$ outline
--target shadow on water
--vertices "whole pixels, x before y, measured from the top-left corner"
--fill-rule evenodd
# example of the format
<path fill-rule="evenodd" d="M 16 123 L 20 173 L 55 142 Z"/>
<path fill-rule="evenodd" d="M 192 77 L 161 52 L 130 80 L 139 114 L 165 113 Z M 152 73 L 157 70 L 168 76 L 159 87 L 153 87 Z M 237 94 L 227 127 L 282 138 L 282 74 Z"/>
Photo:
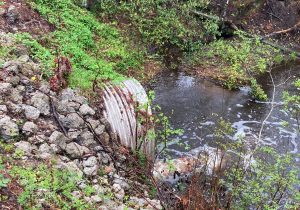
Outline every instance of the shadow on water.
<path fill-rule="evenodd" d="M 192 77 L 183 72 L 165 71 L 151 86 L 157 95 L 154 103 L 160 106 L 165 114 L 171 116 L 170 123 L 175 128 L 183 128 L 184 134 L 168 145 L 168 153 L 175 157 L 187 154 L 192 150 L 206 145 L 214 147 L 216 142 L 213 134 L 217 123 L 220 117 L 230 122 L 235 130 L 235 134 L 230 138 L 235 139 L 242 135 L 247 141 L 254 141 L 258 134 L 262 122 L 267 115 L 270 109 L 270 103 L 257 103 L 253 101 L 249 95 L 250 87 L 244 87 L 237 91 L 230 91 L 222 88 L 209 81 Z M 299 153 L 300 146 L 298 144 L 300 139 L 297 129 L 296 120 L 291 118 L 283 109 L 282 104 L 282 94 L 284 90 L 293 92 L 295 89 L 292 84 L 296 77 L 300 75 L 300 64 L 296 64 L 289 66 L 281 66 L 273 69 L 272 73 L 276 87 L 275 98 L 276 106 L 269 119 L 267 120 L 263 134 L 263 144 L 274 146 L 282 152 L 287 151 L 294 153 Z M 262 76 L 259 80 L 265 90 L 271 98 L 273 88 L 271 80 L 268 74 Z M 282 126 L 284 121 L 289 122 L 289 127 Z"/>

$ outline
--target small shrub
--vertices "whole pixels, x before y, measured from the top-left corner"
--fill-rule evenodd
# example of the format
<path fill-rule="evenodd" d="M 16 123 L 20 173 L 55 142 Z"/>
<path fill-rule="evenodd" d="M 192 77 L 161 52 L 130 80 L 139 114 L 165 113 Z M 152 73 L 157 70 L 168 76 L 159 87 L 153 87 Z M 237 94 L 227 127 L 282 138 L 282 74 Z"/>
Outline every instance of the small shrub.
<path fill-rule="evenodd" d="M 254 98 L 262 101 L 266 101 L 268 98 L 267 94 L 264 91 L 258 83 L 257 85 L 257 81 L 255 79 L 251 79 L 251 94 Z"/>

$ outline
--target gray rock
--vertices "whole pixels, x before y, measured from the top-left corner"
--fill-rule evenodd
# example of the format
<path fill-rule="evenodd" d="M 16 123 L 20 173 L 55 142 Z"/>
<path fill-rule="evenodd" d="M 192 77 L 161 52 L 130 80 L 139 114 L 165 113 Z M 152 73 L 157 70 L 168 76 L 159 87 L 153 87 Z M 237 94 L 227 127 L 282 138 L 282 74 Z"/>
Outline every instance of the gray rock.
<path fill-rule="evenodd" d="M 111 131 L 111 127 L 109 121 L 105 118 L 101 118 L 100 121 L 105 127 L 108 131 Z"/>
<path fill-rule="evenodd" d="M 95 146 L 94 149 L 95 152 L 99 152 L 103 151 L 103 147 L 99 145 L 97 146 Z"/>
<path fill-rule="evenodd" d="M 61 169 L 67 170 L 71 172 L 76 172 L 74 173 L 80 177 L 84 176 L 83 175 L 83 173 L 76 164 L 77 163 L 75 163 L 72 161 L 66 163 L 60 160 L 58 160 L 57 163 L 56 168 Z"/>
<path fill-rule="evenodd" d="M 77 96 L 72 100 L 80 104 L 84 104 L 87 103 L 88 100 L 84 97 L 82 96 Z"/>
<path fill-rule="evenodd" d="M 30 142 L 32 144 L 40 144 L 46 142 L 47 142 L 48 138 L 47 136 L 46 138 L 46 136 L 42 134 L 43 135 L 36 135 L 28 138 L 28 142 Z"/>
<path fill-rule="evenodd" d="M 112 189 L 115 193 L 116 194 L 114 194 L 117 199 L 122 200 L 123 200 L 123 199 L 125 195 L 124 189 L 122 189 L 122 187 L 118 184 L 113 184 Z"/>
<path fill-rule="evenodd" d="M 36 133 L 38 129 L 37 125 L 35 123 L 31 122 L 30 123 L 29 121 L 25 123 L 22 128 L 22 132 L 26 135 L 30 135 Z"/>
<path fill-rule="evenodd" d="M 94 136 L 90 131 L 85 131 L 83 132 L 82 132 L 78 138 L 80 140 L 81 144 L 89 148 L 93 148 L 99 144 L 95 141 Z"/>
<path fill-rule="evenodd" d="M 102 135 L 105 130 L 105 126 L 104 125 L 100 125 L 95 129 L 95 133 L 98 135 Z M 108 142 L 107 140 L 106 138 L 105 140 L 106 136 L 104 136 L 104 142 Z M 108 137 L 109 139 L 109 134 Z"/>
<path fill-rule="evenodd" d="M 82 104 L 79 110 L 82 115 L 95 115 L 95 111 L 89 106 L 86 104 Z"/>
<path fill-rule="evenodd" d="M 13 121 L 11 119 L 9 116 L 2 116 L 4 117 L 0 118 L 0 131 L 1 135 L 4 140 L 9 140 L 19 135 L 19 129 L 17 124 Z"/>
<path fill-rule="evenodd" d="M 38 154 L 38 157 L 44 160 L 50 160 L 52 158 L 52 154 L 48 153 L 42 153 Z"/>
<path fill-rule="evenodd" d="M 86 167 L 92 167 L 98 164 L 97 158 L 93 156 L 89 157 L 87 160 L 83 160 L 83 166 Z"/>
<path fill-rule="evenodd" d="M 48 96 L 42 93 L 37 91 L 38 92 L 35 92 L 31 99 L 31 104 L 39 110 L 41 114 L 47 115 L 46 116 L 50 114 L 50 107 L 49 100 Z"/>
<path fill-rule="evenodd" d="M 12 87 L 13 86 L 9 83 L 0 83 L 0 94 L 4 94 L 10 92 L 10 91 Z"/>
<path fill-rule="evenodd" d="M 43 82 L 40 87 L 39 90 L 43 92 L 43 93 L 47 93 L 47 95 L 50 91 L 50 87 L 48 83 Z"/>
<path fill-rule="evenodd" d="M 62 114 L 66 114 L 71 112 L 75 112 L 75 108 L 72 106 L 70 106 L 70 102 L 67 100 L 64 100 L 57 102 L 56 108 L 57 106 L 57 111 Z"/>
<path fill-rule="evenodd" d="M 97 195 L 93 195 L 92 197 L 91 195 L 91 201 L 94 203 L 101 203 L 102 201 L 101 197 Z"/>
<path fill-rule="evenodd" d="M 23 63 L 20 68 L 22 74 L 29 78 L 34 75 L 34 72 L 35 64 L 31 62 L 25 62 L 27 63 Z"/>
<path fill-rule="evenodd" d="M 77 139 L 81 132 L 80 130 L 74 129 L 69 129 L 69 130 L 67 135 L 70 139 L 75 140 Z"/>
<path fill-rule="evenodd" d="M 39 150 L 40 153 L 47 153 L 51 154 L 52 152 L 52 148 L 46 143 L 44 143 L 40 145 Z"/>
<path fill-rule="evenodd" d="M 86 188 L 87 186 L 86 182 L 84 181 L 86 180 L 81 180 L 80 182 L 79 180 L 78 187 L 78 188 L 82 190 Z"/>
<path fill-rule="evenodd" d="M 79 199 L 83 196 L 82 195 L 80 191 L 75 191 L 71 192 L 72 196 L 78 199 Z"/>
<path fill-rule="evenodd" d="M 163 209 L 163 208 L 160 201 L 158 200 L 152 199 L 154 200 L 150 200 L 150 202 L 152 205 L 148 204 L 147 207 L 149 209 L 153 209 L 153 206 L 155 206 L 157 210 L 158 209 Z"/>
<path fill-rule="evenodd" d="M 110 163 L 110 159 L 111 160 L 109 155 L 103 152 L 99 153 L 98 152 L 98 156 L 99 162 L 105 165 L 108 165 Z"/>
<path fill-rule="evenodd" d="M 94 185 L 93 186 L 93 187 L 96 192 L 96 194 L 104 194 L 105 192 L 105 191 L 104 187 L 98 184 Z"/>
<path fill-rule="evenodd" d="M 29 52 L 27 47 L 25 45 L 19 44 L 21 45 L 16 46 L 14 50 L 13 49 L 13 53 L 17 56 L 19 56 L 19 58 L 23 55 L 24 55 L 28 56 Z M 22 60 L 21 61 L 22 63 Z"/>
<path fill-rule="evenodd" d="M 85 196 L 84 198 L 85 202 L 90 203 L 92 202 L 90 197 Z"/>
<path fill-rule="evenodd" d="M 57 154 L 62 152 L 61 148 L 57 145 L 55 144 L 50 144 L 50 146 L 53 152 Z"/>
<path fill-rule="evenodd" d="M 54 131 L 49 138 L 49 143 L 54 144 L 55 144 L 60 148 L 64 150 L 66 149 L 67 143 L 71 142 L 72 140 L 66 137 L 63 133 L 56 131 Z"/>
<path fill-rule="evenodd" d="M 72 143 L 67 144 L 65 150 L 66 151 L 68 155 L 70 155 L 71 158 L 80 158 L 85 154 L 89 153 L 89 149 L 74 142 L 70 142 Z"/>
<path fill-rule="evenodd" d="M 110 143 L 110 137 L 108 133 L 107 132 L 103 132 L 100 136 L 101 142 L 102 142 L 107 145 Z"/>
<path fill-rule="evenodd" d="M 20 81 L 20 77 L 16 76 L 8 76 L 10 77 L 6 77 L 5 81 L 8 83 L 12 84 L 13 86 L 17 86 L 18 85 Z"/>
<path fill-rule="evenodd" d="M 68 128 L 79 128 L 84 125 L 84 123 L 83 119 L 79 116 L 78 115 L 77 113 L 70 113 L 72 114 L 68 114 L 66 117 L 62 117 L 60 118 L 64 126 Z"/>
<path fill-rule="evenodd" d="M 13 88 L 11 91 L 10 96 L 11 101 L 13 101 L 13 102 L 21 104 L 23 99 L 23 95 L 22 91 L 18 90 L 17 88 Z"/>
<path fill-rule="evenodd" d="M 146 203 L 145 199 L 141 199 L 137 197 L 133 196 L 131 196 L 129 200 L 131 202 L 135 204 L 140 207 L 144 207 L 147 202 Z"/>
<path fill-rule="evenodd" d="M 29 142 L 25 141 L 22 141 L 18 142 L 14 144 L 16 147 L 16 148 L 21 150 L 25 152 L 24 153 L 27 155 L 30 155 L 33 150 L 37 148 L 36 147 L 31 145 Z"/>
<path fill-rule="evenodd" d="M 21 62 L 22 63 L 24 63 L 29 62 L 30 58 L 29 58 L 28 54 L 24 54 L 20 56 L 17 60 Z"/>
<path fill-rule="evenodd" d="M 62 90 L 61 95 L 62 100 L 72 101 L 75 97 L 75 94 L 73 90 L 69 88 Z"/>
<path fill-rule="evenodd" d="M 14 5 L 10 5 L 8 9 L 6 14 L 7 20 L 8 23 L 10 24 L 14 24 L 16 22 L 19 17 L 19 13 L 17 9 Z"/>
<path fill-rule="evenodd" d="M 19 85 L 15 88 L 18 88 L 16 89 L 23 93 L 26 89 L 23 85 Z"/>
<path fill-rule="evenodd" d="M 38 119 L 40 115 L 40 111 L 36 108 L 32 106 L 26 105 L 23 106 L 23 107 L 25 114 L 26 119 L 30 120 L 34 120 Z"/>
<path fill-rule="evenodd" d="M 102 210 L 109 210 L 109 208 L 105 205 L 107 204 L 99 206 L 99 209 Z"/>
<path fill-rule="evenodd" d="M 93 129 L 95 129 L 100 125 L 102 124 L 98 121 L 100 120 L 95 120 L 91 118 L 87 118 L 86 121 L 90 124 Z"/>
<path fill-rule="evenodd" d="M 7 104 L 7 105 L 10 110 L 10 112 L 11 112 L 15 114 L 20 114 L 22 111 L 23 110 L 21 105 L 13 103 L 14 102 L 9 101 L 5 103 Z"/>
<path fill-rule="evenodd" d="M 83 170 L 84 174 L 88 176 L 93 176 L 97 175 L 99 167 L 96 165 L 97 166 L 89 167 L 85 167 Z"/>
<path fill-rule="evenodd" d="M 5 113 L 9 110 L 7 110 L 7 106 L 5 105 L 0 105 L 0 113 Z"/>
<path fill-rule="evenodd" d="M 11 61 L 5 62 L 3 65 L 3 70 L 4 68 L 7 72 L 17 74 L 19 73 L 19 62 L 12 60 Z"/>
<path fill-rule="evenodd" d="M 130 187 L 128 183 L 127 183 L 125 178 L 123 177 L 118 176 L 120 175 L 114 174 L 114 177 L 113 184 L 119 184 L 123 189 L 128 190 Z"/>

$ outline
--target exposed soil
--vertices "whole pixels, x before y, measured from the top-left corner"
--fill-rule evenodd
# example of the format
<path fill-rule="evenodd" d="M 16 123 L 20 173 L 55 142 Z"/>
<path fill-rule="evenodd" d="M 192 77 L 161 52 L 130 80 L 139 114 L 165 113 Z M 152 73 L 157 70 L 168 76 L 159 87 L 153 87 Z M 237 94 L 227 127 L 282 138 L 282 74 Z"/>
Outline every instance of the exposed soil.
<path fill-rule="evenodd" d="M 7 178 L 11 180 L 7 186 L 7 187 L 0 188 L 0 209 L 7 210 L 20 210 L 24 209 L 18 204 L 18 196 L 22 193 L 23 189 L 18 183 L 15 179 L 13 179 L 10 175 L 5 172 L 5 170 L 1 171 L 0 169 L 0 173 L 4 175 L 5 178 Z M 8 164 L 6 167 L 10 167 Z"/>
<path fill-rule="evenodd" d="M 15 33 L 18 32 L 27 32 L 34 36 L 45 34 L 54 30 L 54 26 L 50 24 L 45 20 L 35 11 L 23 0 L 2 0 L 4 4 L 0 6 L 0 31 Z"/>
<path fill-rule="evenodd" d="M 273 32 L 278 31 L 289 28 L 293 26 L 300 21 L 300 0 L 286 0 L 282 1 L 276 0 L 265 0 L 261 1 L 251 0 L 236 0 L 234 1 L 229 1 L 226 18 L 232 21 L 242 29 L 247 31 L 253 34 L 264 36 Z M 297 29 L 282 35 L 276 37 L 272 37 L 285 44 L 293 45 L 291 46 L 300 51 L 300 28 Z M 222 16 L 226 0 L 213 0 L 211 6 L 211 8 L 217 15 Z"/>

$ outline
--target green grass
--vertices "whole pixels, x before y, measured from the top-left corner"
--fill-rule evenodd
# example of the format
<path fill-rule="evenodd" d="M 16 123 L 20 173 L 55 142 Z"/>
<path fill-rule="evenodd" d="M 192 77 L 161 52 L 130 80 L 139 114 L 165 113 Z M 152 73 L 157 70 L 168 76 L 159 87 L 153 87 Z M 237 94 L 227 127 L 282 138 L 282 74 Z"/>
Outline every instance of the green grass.
<path fill-rule="evenodd" d="M 66 56 L 71 60 L 73 71 L 69 78 L 69 85 L 72 87 L 79 87 L 85 89 L 91 87 L 94 80 L 117 80 L 122 78 L 122 75 L 126 75 L 127 71 L 131 69 L 138 71 L 142 69 L 143 57 L 142 52 L 139 52 L 129 45 L 127 40 L 121 36 L 117 29 L 107 24 L 99 22 L 92 14 L 84 9 L 77 6 L 70 0 L 33 0 L 31 3 L 32 7 L 37 10 L 40 14 L 56 27 L 55 31 L 47 35 L 40 40 L 35 40 L 26 35 L 21 35 L 21 40 L 32 49 L 31 51 L 33 56 L 43 63 L 43 73 L 48 77 L 52 74 L 52 70 L 54 66 L 54 58 L 61 55 Z"/>

